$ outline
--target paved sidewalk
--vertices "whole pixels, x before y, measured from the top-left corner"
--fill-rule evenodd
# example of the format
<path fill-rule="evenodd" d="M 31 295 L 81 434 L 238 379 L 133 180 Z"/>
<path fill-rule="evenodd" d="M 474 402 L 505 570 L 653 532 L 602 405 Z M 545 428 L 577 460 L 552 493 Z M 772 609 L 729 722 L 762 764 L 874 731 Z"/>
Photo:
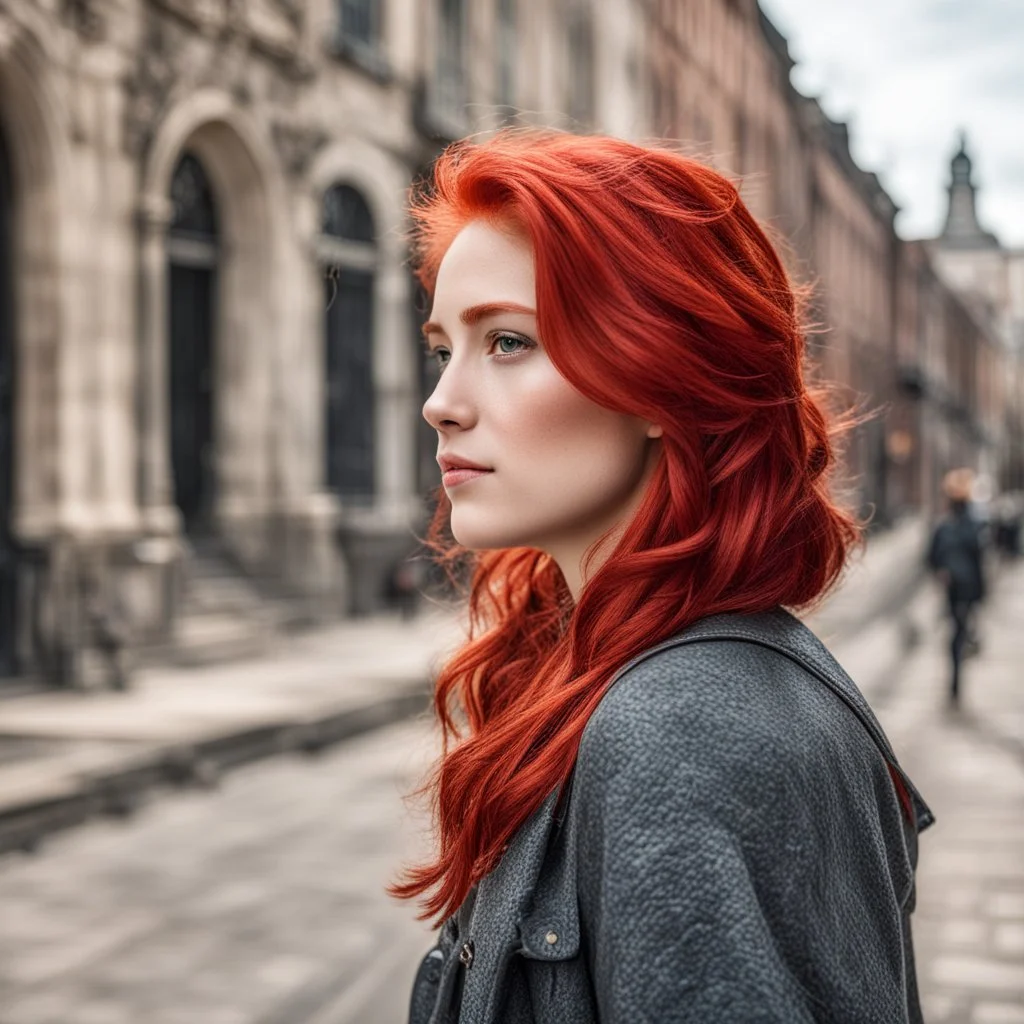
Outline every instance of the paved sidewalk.
<path fill-rule="evenodd" d="M 449 611 L 433 606 L 407 622 L 396 614 L 349 622 L 324 631 L 284 638 L 266 656 L 205 668 L 149 667 L 137 671 L 130 693 L 49 692 L 0 701 L 0 852 L 32 848 L 42 835 L 101 813 L 128 814 L 152 788 L 177 783 L 210 784 L 231 765 L 291 749 L 323 746 L 415 712 L 427 704 L 434 666 L 461 637 L 460 621 Z M 914 519 L 876 537 L 853 563 L 836 593 L 807 621 L 838 653 L 859 684 L 896 664 L 906 654 L 904 621 L 891 613 L 920 584 L 922 525 Z"/>
<path fill-rule="evenodd" d="M 864 549 L 851 559 L 838 586 L 822 606 L 805 616 L 804 620 L 829 648 L 872 704 L 899 678 L 900 667 L 916 643 L 929 612 L 921 603 L 928 600 L 929 587 L 924 561 L 928 531 L 922 519 L 908 518 L 885 532 L 872 536 Z"/>
<path fill-rule="evenodd" d="M 821 608 L 807 617 L 808 623 L 828 645 L 859 633 L 882 617 L 891 622 L 898 622 L 908 603 L 917 592 L 925 574 L 925 554 L 928 536 L 927 526 L 921 518 L 906 518 L 885 531 L 870 536 L 864 548 L 852 556 L 838 587 Z"/>
<path fill-rule="evenodd" d="M 915 614 L 924 631 L 923 642 L 906 660 L 895 679 L 871 699 L 899 757 L 937 816 L 937 823 L 921 836 L 917 909 L 913 918 L 919 974 L 927 1024 L 1024 1024 L 1024 561 L 1001 571 L 979 619 L 982 653 L 965 664 L 961 709 L 948 708 L 947 628 L 942 612 L 942 595 L 931 586 L 917 598 Z"/>
<path fill-rule="evenodd" d="M 315 749 L 425 708 L 435 664 L 460 638 L 459 626 L 451 614 L 433 607 L 409 622 L 394 615 L 349 622 L 327 630 L 284 638 L 261 658 L 199 669 L 151 667 L 138 670 L 129 693 L 49 692 L 0 701 L 0 851 L 32 847 L 41 835 L 101 813 L 128 813 L 151 787 L 173 783 L 213 784 L 221 772 L 235 764 L 291 749 Z"/>

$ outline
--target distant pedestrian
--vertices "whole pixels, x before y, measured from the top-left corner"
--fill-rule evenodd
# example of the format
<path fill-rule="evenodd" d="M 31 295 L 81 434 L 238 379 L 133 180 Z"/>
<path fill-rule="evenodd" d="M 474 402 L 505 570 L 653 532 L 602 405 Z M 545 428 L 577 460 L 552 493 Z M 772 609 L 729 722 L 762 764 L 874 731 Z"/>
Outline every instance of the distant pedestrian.
<path fill-rule="evenodd" d="M 394 569 L 391 578 L 392 595 L 399 608 L 403 620 L 408 621 L 415 617 L 425 575 L 423 563 L 419 558 L 411 557 L 403 559 Z"/>
<path fill-rule="evenodd" d="M 965 655 L 977 642 L 972 633 L 972 621 L 976 604 L 984 599 L 986 591 L 981 526 L 969 511 L 973 473 L 966 469 L 957 469 L 947 474 L 942 485 L 949 505 L 948 514 L 936 527 L 932 535 L 928 552 L 928 565 L 946 587 L 951 630 L 950 640 L 951 670 L 949 699 L 956 706 L 960 698 L 962 666 Z"/>
<path fill-rule="evenodd" d="M 1018 496 L 1004 494 L 997 504 L 995 517 L 994 538 L 995 546 L 1003 561 L 1011 561 L 1020 556 L 1022 515 Z"/>

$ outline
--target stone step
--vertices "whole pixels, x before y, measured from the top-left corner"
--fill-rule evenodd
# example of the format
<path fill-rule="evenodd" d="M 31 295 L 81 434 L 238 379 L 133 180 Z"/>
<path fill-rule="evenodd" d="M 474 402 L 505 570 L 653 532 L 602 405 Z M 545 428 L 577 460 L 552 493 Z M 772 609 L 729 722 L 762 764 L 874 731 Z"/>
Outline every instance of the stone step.
<path fill-rule="evenodd" d="M 260 608 L 264 603 L 259 594 L 246 582 L 237 578 L 224 577 L 216 578 L 210 577 L 186 582 L 183 597 L 186 612 L 246 611 Z"/>
<path fill-rule="evenodd" d="M 156 645 L 139 653 L 142 663 L 162 663 L 188 667 L 195 667 L 257 656 L 265 652 L 274 632 L 272 619 L 266 611 L 246 615 L 225 613 L 204 613 L 186 612 L 177 621 L 173 638 L 169 643 Z"/>
<path fill-rule="evenodd" d="M 192 667 L 257 656 L 265 652 L 273 637 L 300 631 L 315 625 L 317 621 L 304 601 L 288 596 L 263 593 L 258 585 L 238 571 L 227 559 L 216 553 L 194 552 L 185 560 L 182 602 L 174 636 L 169 642 L 152 646 L 139 652 L 140 663 L 161 663 Z"/>

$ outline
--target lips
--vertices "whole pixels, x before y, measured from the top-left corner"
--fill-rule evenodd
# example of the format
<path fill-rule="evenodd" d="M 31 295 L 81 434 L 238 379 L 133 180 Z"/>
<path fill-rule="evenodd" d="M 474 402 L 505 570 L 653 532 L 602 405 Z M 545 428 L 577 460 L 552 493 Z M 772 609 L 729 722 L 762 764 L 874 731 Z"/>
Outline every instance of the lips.
<path fill-rule="evenodd" d="M 454 455 L 444 455 L 436 458 L 442 470 L 442 483 L 447 490 L 493 472 L 492 469 Z"/>
<path fill-rule="evenodd" d="M 450 489 L 453 487 L 463 484 L 471 480 L 490 475 L 491 470 L 483 470 L 463 468 L 452 468 L 443 473 L 442 478 L 442 482 L 446 489 Z"/>
<path fill-rule="evenodd" d="M 443 473 L 453 470 L 471 470 L 483 472 L 488 472 L 492 471 L 490 468 L 463 458 L 452 455 L 442 455 L 437 457 L 437 461 Z"/>

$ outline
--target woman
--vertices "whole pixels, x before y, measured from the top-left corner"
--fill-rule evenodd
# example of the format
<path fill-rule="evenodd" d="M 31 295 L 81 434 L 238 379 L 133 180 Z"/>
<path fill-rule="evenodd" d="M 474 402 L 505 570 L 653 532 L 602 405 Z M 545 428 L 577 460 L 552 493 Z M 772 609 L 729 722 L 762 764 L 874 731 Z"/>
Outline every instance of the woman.
<path fill-rule="evenodd" d="M 679 155 L 607 138 L 515 132 L 448 148 L 413 207 L 418 273 L 433 302 L 425 339 L 442 372 L 422 412 L 437 433 L 444 492 L 429 536 L 446 564 L 470 559 L 470 638 L 440 673 L 435 697 L 446 746 L 433 782 L 438 838 L 436 856 L 392 889 L 443 921 L 438 946 L 424 959 L 413 991 L 411 1019 L 419 1022 L 880 1022 L 919 1021 L 910 933 L 917 831 L 932 820 L 858 690 L 814 636 L 783 608 L 807 607 L 835 581 L 859 529 L 829 498 L 825 480 L 832 458 L 825 417 L 802 377 L 803 341 L 793 291 L 775 251 L 726 178 Z"/>

